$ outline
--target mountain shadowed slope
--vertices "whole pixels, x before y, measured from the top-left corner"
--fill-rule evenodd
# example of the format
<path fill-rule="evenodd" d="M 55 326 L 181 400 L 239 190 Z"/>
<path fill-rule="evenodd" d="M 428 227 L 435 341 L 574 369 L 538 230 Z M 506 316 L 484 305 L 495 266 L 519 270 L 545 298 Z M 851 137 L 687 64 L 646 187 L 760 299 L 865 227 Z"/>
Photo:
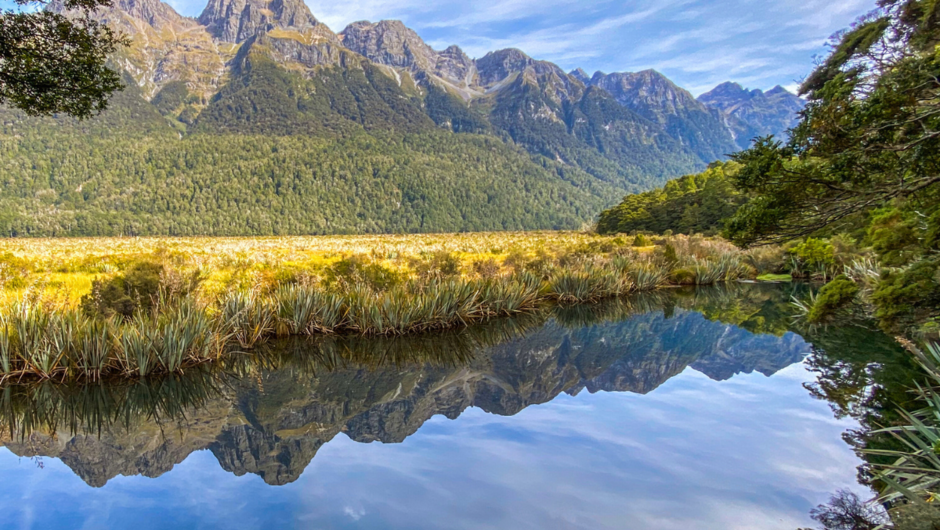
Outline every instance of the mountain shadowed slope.
<path fill-rule="evenodd" d="M 605 74 L 599 71 L 591 78 L 590 84 L 606 90 L 620 103 L 640 115 L 662 126 L 670 136 L 697 155 L 701 161 L 708 163 L 725 158 L 739 149 L 730 132 L 715 113 L 699 102 L 687 91 L 678 87 L 663 75 L 653 70 L 646 70 L 638 73 L 619 73 Z"/>
<path fill-rule="evenodd" d="M 700 102 L 720 112 L 726 124 L 732 131 L 739 146 L 743 149 L 747 148 L 754 138 L 773 135 L 779 139 L 786 139 L 788 129 L 796 124 L 799 118 L 798 114 L 805 105 L 802 99 L 778 85 L 765 93 L 759 89 L 747 90 L 737 83 L 727 82 L 698 97 Z"/>

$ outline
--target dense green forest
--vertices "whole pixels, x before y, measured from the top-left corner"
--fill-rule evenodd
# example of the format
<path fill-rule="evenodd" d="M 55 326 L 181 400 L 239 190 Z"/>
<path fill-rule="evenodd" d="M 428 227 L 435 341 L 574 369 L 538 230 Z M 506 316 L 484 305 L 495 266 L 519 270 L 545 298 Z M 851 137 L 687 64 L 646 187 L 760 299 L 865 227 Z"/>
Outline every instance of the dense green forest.
<path fill-rule="evenodd" d="M 604 234 L 642 232 L 664 233 L 668 231 L 675 233 L 700 233 L 714 235 L 720 232 L 726 219 L 730 218 L 746 200 L 746 196 L 737 190 L 732 177 L 740 167 L 734 162 L 716 162 L 703 172 L 671 180 L 664 187 L 642 193 L 629 195 L 618 205 L 601 213 L 597 226 L 598 232 Z"/>
<path fill-rule="evenodd" d="M 360 68 L 327 68 L 310 80 L 282 68 L 263 55 L 249 54 L 231 80 L 201 110 L 183 82 L 169 83 L 148 103 L 130 77 L 103 114 L 83 122 L 67 117 L 34 118 L 13 110 L 0 110 L 0 179 L 0 233 L 9 236 L 206 235 L 260 235 L 427 232 L 579 228 L 626 191 L 638 191 L 697 162 L 662 154 L 676 146 L 669 137 L 643 138 L 644 121 L 599 91 L 584 97 L 576 107 L 559 108 L 572 124 L 528 118 L 519 108 L 547 101 L 541 91 L 525 85 L 509 90 L 489 106 L 472 106 L 441 90 L 430 90 L 422 97 L 406 93 L 392 79 L 367 62 Z"/>
<path fill-rule="evenodd" d="M 344 114 L 329 109 L 344 108 L 339 105 L 308 112 L 311 102 L 288 90 L 271 88 L 298 80 L 278 70 L 261 74 L 268 65 L 254 69 L 255 81 L 240 79 L 212 103 L 187 134 L 175 115 L 164 117 L 157 111 L 184 113 L 187 97 L 184 86 L 171 85 L 154 97 L 155 105 L 143 100 L 133 83 L 112 99 L 110 110 L 95 118 L 81 122 L 68 118 L 29 118 L 15 111 L 0 111 L 0 177 L 4 189 L 0 199 L 0 233 L 9 236 L 183 235 L 257 235 L 422 232 L 577 228 L 622 192 L 621 188 L 602 181 L 573 166 L 539 157 L 491 135 L 457 134 L 439 128 L 428 118 L 408 120 L 387 105 L 372 87 L 386 82 L 381 74 L 358 71 L 363 76 L 348 84 L 376 97 L 350 96 Z M 298 129 L 312 134 L 287 134 Z M 377 74 L 376 84 L 366 79 Z"/>
<path fill-rule="evenodd" d="M 596 195 L 578 185 L 581 174 L 568 175 L 563 167 L 541 167 L 506 144 L 490 137 L 430 133 L 380 137 L 363 134 L 343 139 L 321 139 L 296 136 L 272 137 L 257 135 L 193 135 L 182 139 L 164 136 L 121 139 L 84 137 L 66 134 L 3 140 L 4 150 L 15 150 L 17 157 L 2 158 L 3 195 L 0 199 L 0 232 L 12 236 L 99 235 L 206 235 L 317 234 L 495 230 L 543 228 L 576 228 L 603 204 L 597 196 L 611 196 L 612 190 L 596 189 Z"/>

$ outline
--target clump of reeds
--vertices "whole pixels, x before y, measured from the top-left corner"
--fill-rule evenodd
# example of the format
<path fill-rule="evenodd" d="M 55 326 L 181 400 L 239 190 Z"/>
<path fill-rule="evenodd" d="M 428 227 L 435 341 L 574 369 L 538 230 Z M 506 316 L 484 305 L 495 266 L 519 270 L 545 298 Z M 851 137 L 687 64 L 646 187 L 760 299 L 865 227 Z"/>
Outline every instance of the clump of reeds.
<path fill-rule="evenodd" d="M 933 502 L 937 499 L 940 488 L 940 409 L 940 346 L 928 343 L 923 350 L 908 340 L 899 339 L 900 343 L 913 354 L 927 375 L 926 381 L 916 386 L 915 393 L 924 408 L 915 411 L 899 410 L 902 420 L 900 425 L 885 428 L 872 433 L 886 433 L 897 441 L 899 449 L 865 449 L 864 453 L 895 459 L 890 463 L 873 463 L 874 478 L 884 484 L 879 500 L 883 502 L 893 502 L 904 498 L 913 503 Z"/>

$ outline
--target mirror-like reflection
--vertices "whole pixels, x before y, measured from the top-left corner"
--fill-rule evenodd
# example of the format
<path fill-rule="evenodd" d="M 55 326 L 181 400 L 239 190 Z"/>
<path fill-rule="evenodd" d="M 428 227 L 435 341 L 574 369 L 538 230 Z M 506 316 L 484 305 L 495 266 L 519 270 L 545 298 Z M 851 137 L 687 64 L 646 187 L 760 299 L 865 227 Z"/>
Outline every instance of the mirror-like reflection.
<path fill-rule="evenodd" d="M 451 333 L 383 339 L 351 337 L 277 342 L 252 355 L 234 359 L 222 366 L 198 368 L 184 375 L 155 380 L 75 386 L 50 383 L 2 389 L 2 445 L 18 456 L 58 458 L 91 486 L 100 487 L 118 475 L 162 476 L 194 451 L 209 449 L 224 470 L 238 475 L 255 474 L 272 486 L 295 482 L 323 446 L 342 433 L 357 442 L 401 443 L 436 414 L 455 419 L 471 406 L 501 416 L 512 416 L 530 406 L 551 401 L 562 393 L 628 392 L 645 395 L 690 367 L 716 381 L 726 380 L 739 373 L 772 374 L 802 360 L 810 348 L 798 334 L 787 331 L 788 301 L 793 287 L 733 286 L 722 288 L 675 290 L 596 305 L 558 309 L 549 314 L 497 321 Z"/>

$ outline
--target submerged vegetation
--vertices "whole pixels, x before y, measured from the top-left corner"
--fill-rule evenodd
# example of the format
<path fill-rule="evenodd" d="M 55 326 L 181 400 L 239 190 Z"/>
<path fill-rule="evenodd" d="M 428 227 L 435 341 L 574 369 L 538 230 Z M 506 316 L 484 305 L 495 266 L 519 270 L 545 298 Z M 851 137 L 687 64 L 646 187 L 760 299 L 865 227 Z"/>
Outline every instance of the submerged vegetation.
<path fill-rule="evenodd" d="M 759 271 L 746 263 L 745 255 L 723 240 L 681 236 L 622 238 L 573 233 L 439 235 L 435 236 L 330 237 L 251 239 L 144 239 L 7 241 L 1 257 L 3 297 L 0 306 L 0 378 L 99 378 L 112 375 L 142 377 L 154 373 L 175 373 L 192 365 L 220 359 L 227 353 L 250 350 L 272 337 L 345 334 L 368 335 L 399 335 L 461 327 L 485 319 L 537 312 L 547 306 L 587 303 L 670 285 L 705 285 L 756 277 Z"/>

